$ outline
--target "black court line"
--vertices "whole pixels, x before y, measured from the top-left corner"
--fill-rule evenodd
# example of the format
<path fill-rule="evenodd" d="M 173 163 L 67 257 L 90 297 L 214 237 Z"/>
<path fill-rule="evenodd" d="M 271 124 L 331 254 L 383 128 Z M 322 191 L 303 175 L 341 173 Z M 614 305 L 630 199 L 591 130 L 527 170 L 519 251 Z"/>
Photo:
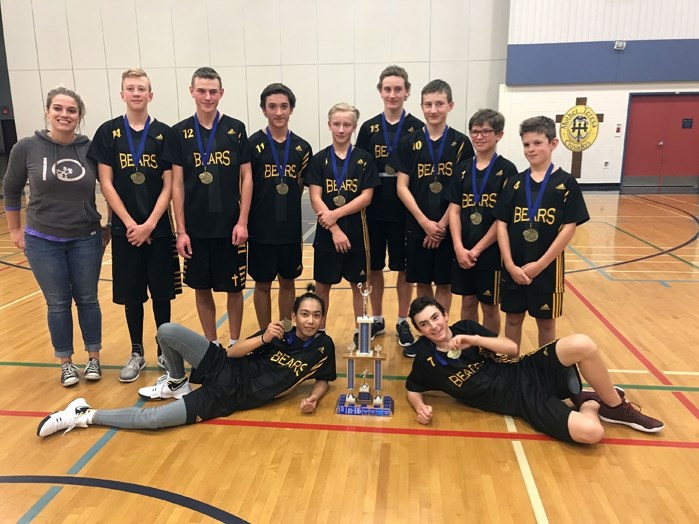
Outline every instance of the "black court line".
<path fill-rule="evenodd" d="M 164 501 L 183 507 L 225 523 L 242 524 L 248 524 L 248 522 L 230 513 L 195 499 L 171 492 L 148 486 L 118 481 L 88 477 L 32 475 L 17 475 L 13 476 L 0 476 L 0 483 L 27 484 L 73 485 L 113 490 L 145 496 Z"/>
<path fill-rule="evenodd" d="M 699 237 L 699 217 L 676 206 L 656 201 L 646 197 L 637 197 L 659 205 L 665 206 L 689 217 L 695 222 L 697 229 L 691 238 L 677 245 L 662 251 L 652 254 L 628 260 L 608 264 L 569 271 L 566 271 L 566 275 L 603 269 L 620 266 L 650 259 L 660 256 L 672 253 L 696 241 Z"/>

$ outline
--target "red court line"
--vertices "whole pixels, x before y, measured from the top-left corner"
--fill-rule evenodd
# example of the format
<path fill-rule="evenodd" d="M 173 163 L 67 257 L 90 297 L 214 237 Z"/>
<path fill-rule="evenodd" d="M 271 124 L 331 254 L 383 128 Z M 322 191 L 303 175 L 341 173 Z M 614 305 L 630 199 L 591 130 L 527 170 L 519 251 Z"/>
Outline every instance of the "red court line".
<path fill-rule="evenodd" d="M 377 434 L 446 437 L 489 439 L 494 439 L 510 441 L 516 440 L 557 442 L 556 440 L 543 434 L 510 432 L 496 432 L 430 429 L 426 428 L 374 427 L 350 425 L 290 422 L 278 421 L 244 420 L 224 419 L 219 418 L 206 421 L 200 424 L 239 427 L 249 427 L 275 429 L 304 430 L 358 433 L 373 433 Z M 615 445 L 622 445 L 646 447 L 657 447 L 699 449 L 699 442 L 613 438 L 604 438 L 601 443 Z M 0 410 L 0 416 L 44 417 L 49 413 L 43 412 L 19 411 Z"/>
<path fill-rule="evenodd" d="M 581 292 L 566 279 L 565 284 L 578 298 L 627 349 L 640 361 L 642 365 L 664 385 L 673 386 L 672 382 L 648 359 L 599 311 Z M 692 403 L 687 396 L 680 392 L 673 392 L 673 395 L 699 420 L 699 408 Z"/>

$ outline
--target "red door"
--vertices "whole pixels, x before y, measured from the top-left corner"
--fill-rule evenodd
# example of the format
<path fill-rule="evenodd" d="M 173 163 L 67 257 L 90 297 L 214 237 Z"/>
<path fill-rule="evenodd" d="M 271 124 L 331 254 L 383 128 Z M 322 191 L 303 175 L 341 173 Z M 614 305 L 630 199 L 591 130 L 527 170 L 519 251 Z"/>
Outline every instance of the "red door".
<path fill-rule="evenodd" d="M 623 188 L 640 187 L 663 189 L 694 187 L 699 186 L 699 93 L 676 95 L 632 95 L 628 119 L 622 178 Z"/>

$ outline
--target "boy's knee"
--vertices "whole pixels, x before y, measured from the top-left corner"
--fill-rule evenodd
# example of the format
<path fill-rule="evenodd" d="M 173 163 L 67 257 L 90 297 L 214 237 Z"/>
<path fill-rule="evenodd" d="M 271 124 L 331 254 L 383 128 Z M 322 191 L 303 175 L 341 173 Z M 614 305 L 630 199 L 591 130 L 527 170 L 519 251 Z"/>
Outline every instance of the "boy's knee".
<path fill-rule="evenodd" d="M 582 355 L 587 356 L 597 351 L 597 346 L 595 342 L 588 336 L 584 334 L 576 334 L 565 338 L 569 340 L 570 346 L 574 348 Z"/>
<path fill-rule="evenodd" d="M 571 428 L 571 438 L 576 442 L 584 444 L 595 444 L 601 441 L 604 436 L 604 429 L 601 423 L 597 420 L 584 419 L 576 422 L 575 426 Z"/>

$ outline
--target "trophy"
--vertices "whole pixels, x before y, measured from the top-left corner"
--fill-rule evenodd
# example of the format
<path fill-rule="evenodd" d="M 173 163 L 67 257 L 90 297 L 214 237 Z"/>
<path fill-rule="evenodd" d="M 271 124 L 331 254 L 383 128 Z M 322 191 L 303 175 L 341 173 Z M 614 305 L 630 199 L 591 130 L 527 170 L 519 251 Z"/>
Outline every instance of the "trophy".
<path fill-rule="evenodd" d="M 382 347 L 378 344 L 372 349 L 370 345 L 371 339 L 371 326 L 374 319 L 367 315 L 368 299 L 371 290 L 371 286 L 363 286 L 360 282 L 358 286 L 363 299 L 362 316 L 357 317 L 358 335 L 357 347 L 352 344 L 347 347 L 348 352 L 343 357 L 347 362 L 347 393 L 339 396 L 336 413 L 340 414 L 355 415 L 393 416 L 394 402 L 390 396 L 381 396 L 382 382 L 382 363 L 387 357 L 381 353 Z M 358 395 L 355 396 L 355 360 L 373 361 L 374 392 L 372 397 L 371 388 L 367 380 L 368 368 L 361 374 L 362 382 L 359 386 Z"/>

